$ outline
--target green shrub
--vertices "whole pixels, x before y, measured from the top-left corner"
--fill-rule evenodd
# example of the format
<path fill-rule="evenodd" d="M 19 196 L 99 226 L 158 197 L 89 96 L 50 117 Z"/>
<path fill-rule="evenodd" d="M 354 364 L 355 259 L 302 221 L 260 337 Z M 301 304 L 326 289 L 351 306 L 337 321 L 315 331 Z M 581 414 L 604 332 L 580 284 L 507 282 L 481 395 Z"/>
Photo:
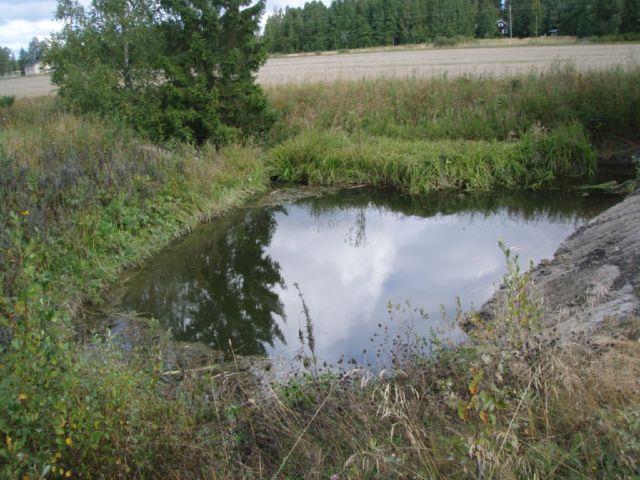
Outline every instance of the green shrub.
<path fill-rule="evenodd" d="M 474 37 L 456 36 L 439 36 L 434 38 L 432 42 L 433 46 L 440 47 L 452 47 L 463 44 L 473 43 L 477 41 Z"/>
<path fill-rule="evenodd" d="M 15 96 L 0 96 L 0 108 L 7 108 L 13 105 L 15 100 Z"/>
<path fill-rule="evenodd" d="M 116 117 L 156 140 L 177 140 L 201 144 L 208 140 L 220 147 L 243 137 L 262 136 L 269 128 L 274 118 L 262 90 L 255 82 L 255 74 L 266 59 L 265 51 L 256 37 L 264 7 L 263 2 L 240 12 L 240 6 L 232 2 L 201 2 L 195 5 L 187 1 L 176 1 L 159 4 L 150 0 L 141 0 L 125 14 L 121 4 L 98 2 L 79 9 L 74 3 L 62 2 L 55 15 L 65 25 L 61 32 L 54 35 L 45 59 L 52 69 L 52 80 L 65 104 L 81 112 L 91 112 L 107 117 Z"/>

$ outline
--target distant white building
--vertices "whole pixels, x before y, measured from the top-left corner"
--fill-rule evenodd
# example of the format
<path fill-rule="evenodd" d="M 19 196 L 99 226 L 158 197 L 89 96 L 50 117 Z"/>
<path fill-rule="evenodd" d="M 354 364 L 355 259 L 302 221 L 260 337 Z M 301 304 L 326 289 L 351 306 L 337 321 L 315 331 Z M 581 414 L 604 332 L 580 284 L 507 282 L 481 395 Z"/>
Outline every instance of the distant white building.
<path fill-rule="evenodd" d="M 25 66 L 24 73 L 27 76 L 32 75 L 36 75 L 48 72 L 48 68 L 40 61 L 35 62 L 35 63 Z"/>

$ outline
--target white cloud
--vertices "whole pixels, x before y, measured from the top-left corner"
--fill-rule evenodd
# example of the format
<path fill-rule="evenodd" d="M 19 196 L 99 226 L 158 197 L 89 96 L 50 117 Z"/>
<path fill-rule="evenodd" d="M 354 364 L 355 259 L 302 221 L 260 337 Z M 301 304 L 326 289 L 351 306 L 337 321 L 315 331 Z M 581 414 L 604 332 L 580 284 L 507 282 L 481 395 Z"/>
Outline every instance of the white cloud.
<path fill-rule="evenodd" d="M 19 20 L 12 20 L 8 22 L 0 24 L 0 46 L 8 47 L 17 53 L 22 48 L 26 48 L 30 40 L 34 37 L 41 39 L 48 37 L 53 32 L 58 31 L 61 27 L 60 23 L 54 20 L 39 20 L 35 21 Z"/>
<path fill-rule="evenodd" d="M 37 37 L 42 40 L 49 37 L 52 32 L 58 32 L 61 28 L 61 23 L 54 20 L 57 0 L 0 0 L 0 46 L 10 48 L 16 53 L 22 48 L 26 48 L 33 37 Z M 81 4 L 86 5 L 90 4 L 91 0 L 80 0 Z"/>

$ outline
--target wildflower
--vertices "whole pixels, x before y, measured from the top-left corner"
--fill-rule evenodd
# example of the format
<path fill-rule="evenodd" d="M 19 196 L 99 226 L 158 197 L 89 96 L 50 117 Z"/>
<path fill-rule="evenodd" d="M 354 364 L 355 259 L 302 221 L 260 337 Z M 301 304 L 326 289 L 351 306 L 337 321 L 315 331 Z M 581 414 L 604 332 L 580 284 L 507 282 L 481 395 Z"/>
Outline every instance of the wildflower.
<path fill-rule="evenodd" d="M 72 472 L 70 471 L 66 471 L 64 476 L 66 477 L 64 478 L 71 478 L 72 474 Z"/>
<path fill-rule="evenodd" d="M 70 438 L 72 437 L 67 437 L 65 441 L 65 444 L 66 442 L 67 446 L 72 447 L 73 443 L 72 439 Z"/>
<path fill-rule="evenodd" d="M 22 392 L 18 395 L 18 399 L 21 401 L 25 401 L 28 397 L 26 393 Z"/>
<path fill-rule="evenodd" d="M 487 412 L 486 411 L 482 411 L 480 415 L 481 420 L 486 424 L 489 420 L 489 416 Z"/>
<path fill-rule="evenodd" d="M 29 215 L 29 210 L 21 210 L 20 213 L 22 216 L 26 216 Z"/>

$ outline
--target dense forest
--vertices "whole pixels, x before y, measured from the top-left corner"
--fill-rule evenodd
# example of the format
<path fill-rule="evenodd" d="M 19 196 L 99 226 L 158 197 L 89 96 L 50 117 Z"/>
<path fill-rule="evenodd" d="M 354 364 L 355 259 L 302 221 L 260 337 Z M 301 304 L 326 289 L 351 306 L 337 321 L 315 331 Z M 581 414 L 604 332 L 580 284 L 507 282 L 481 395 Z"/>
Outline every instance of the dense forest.
<path fill-rule="evenodd" d="M 514 36 L 521 37 L 544 35 L 555 29 L 561 35 L 575 35 L 582 37 L 633 32 L 640 32 L 640 0 L 511 0 L 507 1 L 497 0 L 333 0 L 328 7 L 320 1 L 314 0 L 299 8 L 278 9 L 269 16 L 265 26 L 264 37 L 270 52 L 289 53 L 403 44 L 422 43 L 440 38 L 461 37 L 489 38 L 501 35 L 496 22 L 502 18 L 508 23 L 511 9 Z"/>

